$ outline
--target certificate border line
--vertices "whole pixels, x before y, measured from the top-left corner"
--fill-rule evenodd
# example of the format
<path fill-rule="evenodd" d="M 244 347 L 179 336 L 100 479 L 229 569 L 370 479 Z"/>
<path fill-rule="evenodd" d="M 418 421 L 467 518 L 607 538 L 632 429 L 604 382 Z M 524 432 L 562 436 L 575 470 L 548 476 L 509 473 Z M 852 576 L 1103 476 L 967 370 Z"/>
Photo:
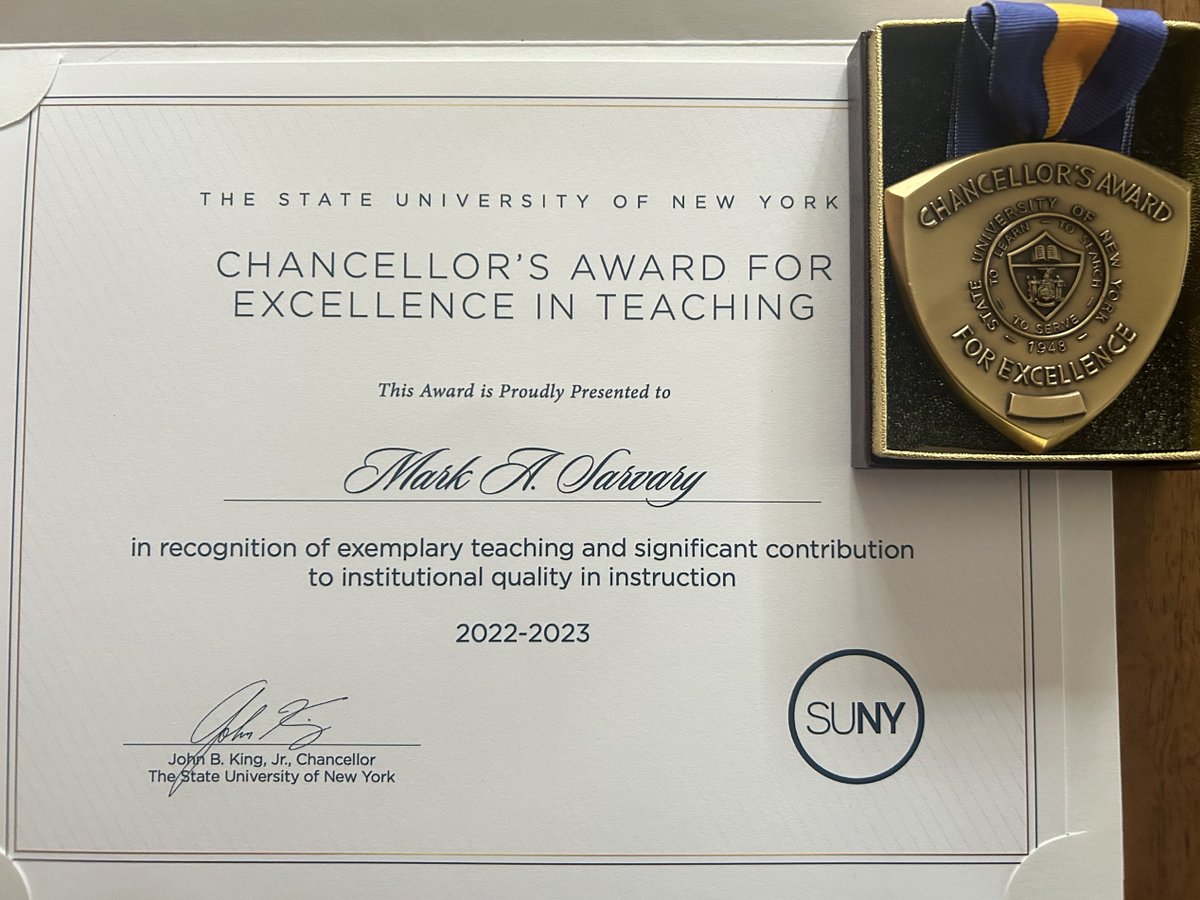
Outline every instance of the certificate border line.
<path fill-rule="evenodd" d="M 23 553 L 27 418 L 29 357 L 32 308 L 31 298 L 34 233 L 34 210 L 36 202 L 37 160 L 40 139 L 41 109 L 36 107 L 31 116 L 32 148 L 27 150 L 26 205 L 23 212 L 28 215 L 28 221 L 22 223 L 23 233 L 22 285 L 24 302 L 23 362 L 18 368 L 20 386 L 17 396 L 21 434 L 20 447 L 14 449 L 14 468 L 16 464 L 16 453 L 20 452 L 20 501 L 16 500 L 17 485 L 14 481 L 14 505 L 17 509 L 19 533 L 16 537 L 16 555 L 11 562 L 10 581 L 15 581 L 15 595 L 10 604 L 10 612 L 14 621 L 12 672 L 13 692 L 11 699 L 12 740 L 8 750 L 12 769 L 10 846 L 14 854 L 19 852 L 18 812 L 19 730 L 21 598 L 23 575 Z"/>
<path fill-rule="evenodd" d="M 297 863 L 338 864 L 437 865 L 590 866 L 771 865 L 996 865 L 1019 866 L 1029 855 L 1021 853 L 927 854 L 886 853 L 882 854 L 824 853 L 803 854 L 762 852 L 744 853 L 639 854 L 635 853 L 427 853 L 405 854 L 392 851 L 309 852 L 260 854 L 254 851 L 107 851 L 26 849 L 11 857 L 14 861 L 97 862 L 133 864 L 272 864 L 287 865 Z M 289 855 L 303 857 L 299 859 L 277 858 Z M 237 858 L 263 856 L 259 859 Z M 129 857 L 156 857 L 151 859 Z"/>
<path fill-rule="evenodd" d="M 614 109 L 684 109 L 831 110 L 848 109 L 848 100 L 829 98 L 806 102 L 779 101 L 756 104 L 740 102 L 736 99 L 712 98 L 710 103 L 691 102 L 686 98 L 677 98 L 680 102 L 671 103 L 653 98 L 631 98 L 639 102 L 627 103 L 614 102 L 620 98 L 582 97 L 573 100 L 569 97 L 560 102 L 516 95 L 506 98 L 469 102 L 469 95 L 451 95 L 444 99 L 414 95 L 413 99 L 399 99 L 381 102 L 367 99 L 345 102 L 300 96 L 293 98 L 236 97 L 224 103 L 199 103 L 188 100 L 171 101 L 160 98 L 122 102 L 60 102 L 55 98 L 47 98 L 42 105 L 63 108 L 94 107 L 133 107 L 156 108 L 186 107 L 259 108 L 480 108 Z"/>
<path fill-rule="evenodd" d="M 1032 847 L 1036 848 L 1040 842 L 1040 822 L 1038 798 L 1038 752 L 1037 717 L 1036 617 L 1033 613 L 1033 597 L 1034 547 L 1032 537 L 1032 499 L 1031 484 L 1032 476 L 1030 470 L 1024 470 L 1026 498 L 1024 505 L 1025 516 L 1022 527 L 1028 538 L 1023 544 L 1023 553 L 1028 552 L 1028 563 L 1029 617 L 1027 643 L 1029 650 L 1029 679 L 1035 687 L 1029 694 L 1026 706 L 1031 709 L 1032 721 L 1032 747 L 1033 791 L 1032 804 L 1033 836 Z M 1022 588 L 1024 594 L 1026 586 L 1024 573 Z"/>
<path fill-rule="evenodd" d="M 619 867 L 653 866 L 674 867 L 699 866 L 787 866 L 794 865 L 817 866 L 1001 866 L 1018 867 L 1026 857 L 1017 855 L 1009 859 L 976 860 L 965 862 L 949 860 L 909 859 L 885 860 L 807 860 L 800 862 L 784 860 L 753 860 L 607 861 L 553 861 L 468 860 L 372 859 L 316 859 L 310 858 L 283 860 L 277 859 L 246 860 L 242 859 L 162 859 L 50 858 L 43 856 L 12 856 L 13 861 L 52 861 L 59 863 L 181 865 L 400 865 L 469 866 L 533 866 L 586 867 L 606 866 Z"/>
<path fill-rule="evenodd" d="M 14 824 L 8 814 L 10 796 L 15 797 L 13 782 L 15 769 L 13 760 L 15 703 L 15 625 L 14 621 L 17 563 L 17 536 L 19 521 L 17 504 L 18 486 L 18 459 L 24 460 L 21 445 L 23 437 L 20 421 L 23 349 L 27 226 L 31 219 L 28 215 L 34 119 L 32 115 L 27 123 L 26 136 L 25 167 L 22 177 L 23 191 L 19 272 L 18 279 L 18 324 L 16 338 L 16 362 L 14 374 L 14 410 L 12 490 L 11 518 L 8 635 L 7 697 L 9 704 L 6 717 L 6 748 L 4 848 L 15 847 L 15 841 L 10 844 Z"/>
<path fill-rule="evenodd" d="M 1031 653 L 1032 600 L 1030 589 L 1032 582 L 1032 521 L 1028 517 L 1032 501 L 1029 470 L 1019 470 L 1018 475 L 1018 526 L 1022 534 L 1021 551 L 1022 641 L 1026 728 L 1025 743 L 1026 765 L 1025 779 L 1026 789 L 1026 829 L 1027 853 L 1037 846 L 1036 809 L 1036 740 L 1032 739 L 1033 749 L 1031 762 L 1031 733 L 1036 730 L 1036 701 L 1031 699 L 1029 686 L 1032 680 L 1036 684 L 1031 665 Z M 1031 792 L 1031 774 L 1033 788 Z"/>
<path fill-rule="evenodd" d="M 853 865 L 1017 865 L 1032 852 L 1028 838 L 1028 808 L 1026 852 L 932 853 L 718 853 L 685 854 L 673 853 L 633 854 L 623 853 L 592 854 L 566 853 L 555 854 L 453 853 L 428 853 L 406 854 L 393 851 L 310 853 L 290 851 L 129 851 L 43 850 L 17 847 L 17 756 L 19 717 L 20 570 L 17 562 L 23 552 L 23 544 L 19 539 L 10 574 L 10 586 L 15 579 L 15 598 L 10 598 L 10 620 L 15 619 L 15 635 L 10 621 L 10 645 L 15 644 L 15 654 L 10 669 L 13 691 L 10 710 L 9 763 L 11 770 L 11 843 L 13 859 L 61 859 L 72 855 L 88 857 L 62 861 L 101 862 L 263 863 L 315 862 L 325 864 L 339 862 L 376 862 L 389 864 L 482 865 L 815 865 L 830 864 Z M 315 103 L 273 103 L 260 101 L 289 99 L 284 95 L 177 95 L 185 101 L 202 98 L 247 100 L 252 102 L 201 103 L 177 102 L 115 103 L 110 101 L 119 96 L 79 96 L 45 98 L 31 115 L 32 153 L 27 146 L 26 176 L 27 184 L 27 208 L 23 210 L 22 265 L 25 283 L 32 284 L 32 255 L 34 210 L 36 195 L 36 168 L 41 106 L 69 107 L 186 106 L 236 107 L 243 106 L 287 107 L 336 106 L 351 108 L 358 106 L 464 106 L 483 107 L 503 104 L 471 103 Z M 705 98 L 664 97 L 649 99 L 685 101 L 677 104 L 652 103 L 635 105 L 639 108 L 677 108 L 832 109 L 847 108 L 847 101 L 840 98 L 824 98 L 820 101 L 834 106 L 796 106 L 794 100 L 774 98 Z M 25 457 L 24 452 L 28 383 L 30 316 L 27 308 L 24 318 L 24 370 L 18 369 L 21 433 L 20 462 L 21 494 L 19 515 L 23 537 Z M 1022 617 L 1026 615 L 1027 600 L 1029 619 L 1033 620 L 1032 549 L 1025 555 L 1025 542 L 1032 542 L 1032 536 L 1026 529 L 1026 517 L 1019 515 L 1022 504 L 1022 481 L 1018 478 L 1018 493 L 1022 589 Z M 1029 688 L 1029 663 L 1037 649 L 1028 645 L 1028 636 L 1023 628 L 1024 689 L 1026 712 L 1026 794 L 1029 799 L 1029 708 L 1031 692 Z M 276 500 L 269 498 L 224 498 L 228 502 L 421 502 L 420 499 L 392 498 L 307 500 L 303 498 Z M 555 96 L 554 100 L 642 100 L 638 97 Z M 606 107 L 610 104 L 588 103 L 541 104 L 537 102 L 513 103 L 517 106 L 561 105 L 577 108 L 591 106 Z M 822 501 L 767 501 L 713 500 L 689 502 L 734 503 L 818 503 Z M 430 498 L 424 502 L 521 502 L 510 500 Z M 578 500 L 563 499 L 527 502 L 646 502 L 642 500 Z M 500 99 L 536 101 L 546 99 L 544 95 L 509 95 Z M 721 106 L 709 108 L 687 100 L 722 100 Z M 1029 593 L 1026 597 L 1024 577 L 1027 561 L 1031 579 Z M 478 95 L 445 95 L 445 99 L 480 99 Z M 581 862 L 539 862 L 535 860 L 553 860 L 558 856 Z M 1024 481 L 1024 493 L 1033 501 L 1027 477 Z M 1036 762 L 1034 758 L 1034 808 L 1036 813 Z M 30 307 L 30 290 L 24 290 L 24 306 Z M 765 102 L 765 106 L 748 106 L 740 101 Z M 100 101 L 84 103 L 60 102 L 66 99 Z M 414 95 L 426 99 L 438 99 L 444 95 Z M 152 95 L 156 101 L 169 100 L 169 96 Z M 243 856 L 261 857 L 253 860 L 229 859 Z M 310 99 L 316 95 L 300 95 L 290 99 Z M 311 859 L 295 860 L 287 857 L 307 857 Z M 16 487 L 14 483 L 14 510 L 16 506 Z M 644 861 L 627 861 L 644 856 Z M 719 857 L 708 862 L 700 858 Z M 495 860 L 499 856 L 514 860 Z M 611 104 L 627 108 L 629 104 Z M 1036 715 L 1032 727 L 1036 733 Z M 140 859 L 136 857 L 158 857 L 154 859 Z M 756 857 L 770 858 L 757 862 Z"/>
<path fill-rule="evenodd" d="M 797 103 L 849 104 L 847 97 L 733 97 L 666 95 L 579 95 L 475 94 L 197 94 L 158 95 L 154 94 L 64 95 L 46 97 L 42 104 L 60 106 L 89 105 L 122 106 L 127 104 L 113 103 L 82 104 L 63 102 L 85 100 L 98 101 L 123 100 L 173 101 L 163 105 L 184 105 L 182 101 L 201 100 L 262 101 L 261 105 L 289 105 L 265 102 L 276 100 L 323 100 L 336 101 L 359 100 L 475 100 L 568 101 L 673 101 L 690 105 L 707 102 L 722 103 L 761 103 L 773 107 Z M 240 105 L 236 103 L 226 104 L 205 103 L 196 105 L 213 106 Z M 333 103 L 332 105 L 356 106 L 356 103 Z M 761 108 L 753 106 L 740 108 Z"/>
<path fill-rule="evenodd" d="M 516 102 L 464 103 L 434 102 L 359 103 L 316 103 L 308 102 L 286 103 L 266 103 L 256 102 L 217 104 L 185 103 L 122 103 L 106 104 L 90 103 L 60 104 L 48 103 L 44 105 L 62 108 L 106 107 L 157 108 L 222 106 L 226 108 L 279 108 L 283 107 L 306 108 L 457 108 L 502 109 L 510 108 L 629 109 L 782 109 L 788 110 L 807 109 L 834 110 L 848 108 L 844 105 L 825 106 L 811 105 L 752 106 L 734 103 L 709 105 L 652 103 L 624 104 L 596 102 L 588 103 L 524 103 Z"/>

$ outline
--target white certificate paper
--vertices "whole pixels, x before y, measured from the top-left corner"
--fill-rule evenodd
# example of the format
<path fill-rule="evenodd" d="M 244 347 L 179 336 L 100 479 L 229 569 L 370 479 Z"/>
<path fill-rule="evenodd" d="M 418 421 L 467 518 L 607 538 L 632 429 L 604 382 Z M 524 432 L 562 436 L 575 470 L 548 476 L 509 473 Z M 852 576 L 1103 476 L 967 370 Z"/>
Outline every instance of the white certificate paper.
<path fill-rule="evenodd" d="M 1086 897 L 1120 896 L 1120 856 L 1109 511 L 1106 476 L 1000 471 L 852 471 L 849 465 L 849 205 L 845 44 L 681 47 L 486 47 L 68 51 L 43 99 L 0 132 L 0 248 L 10 521 L 5 849 L 34 899 L 87 896 L 622 896 L 1021 897 L 1028 881 L 1088 884 Z"/>

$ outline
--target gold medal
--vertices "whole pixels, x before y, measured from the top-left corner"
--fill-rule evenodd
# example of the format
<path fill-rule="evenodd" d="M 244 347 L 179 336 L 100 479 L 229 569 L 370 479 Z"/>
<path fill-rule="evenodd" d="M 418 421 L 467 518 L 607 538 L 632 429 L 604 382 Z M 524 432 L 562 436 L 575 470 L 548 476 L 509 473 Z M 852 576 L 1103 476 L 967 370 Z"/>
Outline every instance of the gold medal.
<path fill-rule="evenodd" d="M 1069 437 L 1098 415 L 1129 383 L 1149 357 L 1175 308 L 1189 251 L 1190 183 L 1124 155 L 1095 147 L 1049 142 L 1016 144 L 955 159 L 893 185 L 884 192 L 885 221 L 893 266 L 919 331 L 949 379 L 966 400 L 997 429 L 1030 452 L 1042 453 Z"/>
<path fill-rule="evenodd" d="M 1145 365 L 1173 314 L 1182 284 L 1190 239 L 1190 183 L 1129 156 L 1136 96 L 1154 69 L 1166 39 L 1166 26 L 1154 12 L 988 0 L 968 11 L 959 46 L 947 142 L 947 161 L 884 190 L 884 217 L 891 268 L 920 334 L 952 385 L 992 426 L 1029 452 L 1044 454 L 1099 416 Z"/>

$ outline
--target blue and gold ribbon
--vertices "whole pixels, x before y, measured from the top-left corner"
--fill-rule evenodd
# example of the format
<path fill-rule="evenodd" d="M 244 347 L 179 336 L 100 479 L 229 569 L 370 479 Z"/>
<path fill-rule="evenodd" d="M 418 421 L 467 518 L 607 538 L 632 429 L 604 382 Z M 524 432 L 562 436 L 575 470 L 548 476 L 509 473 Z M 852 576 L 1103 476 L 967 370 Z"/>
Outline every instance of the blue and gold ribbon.
<path fill-rule="evenodd" d="M 1075 4 L 1006 2 L 995 0 L 969 10 L 959 55 L 947 156 L 952 158 L 1012 143 L 1037 140 L 1066 140 L 1128 153 L 1134 102 L 1157 62 L 1166 38 L 1166 28 L 1159 14 L 1141 10 L 1117 10 Z"/>

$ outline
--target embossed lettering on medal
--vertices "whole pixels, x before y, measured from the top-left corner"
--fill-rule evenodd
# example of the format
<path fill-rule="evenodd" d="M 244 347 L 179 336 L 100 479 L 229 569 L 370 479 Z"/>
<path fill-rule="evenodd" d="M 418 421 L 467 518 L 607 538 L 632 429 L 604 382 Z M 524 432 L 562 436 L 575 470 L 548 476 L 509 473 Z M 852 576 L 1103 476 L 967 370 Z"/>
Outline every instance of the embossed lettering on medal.
<path fill-rule="evenodd" d="M 1174 309 L 1183 278 L 1189 241 L 1190 183 L 1160 170 L 1109 150 L 1053 142 L 1011 145 L 950 161 L 889 187 L 884 194 L 885 217 L 892 264 L 918 329 L 952 384 L 984 418 L 1020 446 L 1036 454 L 1046 451 L 1081 429 L 1117 397 L 1150 356 Z"/>

